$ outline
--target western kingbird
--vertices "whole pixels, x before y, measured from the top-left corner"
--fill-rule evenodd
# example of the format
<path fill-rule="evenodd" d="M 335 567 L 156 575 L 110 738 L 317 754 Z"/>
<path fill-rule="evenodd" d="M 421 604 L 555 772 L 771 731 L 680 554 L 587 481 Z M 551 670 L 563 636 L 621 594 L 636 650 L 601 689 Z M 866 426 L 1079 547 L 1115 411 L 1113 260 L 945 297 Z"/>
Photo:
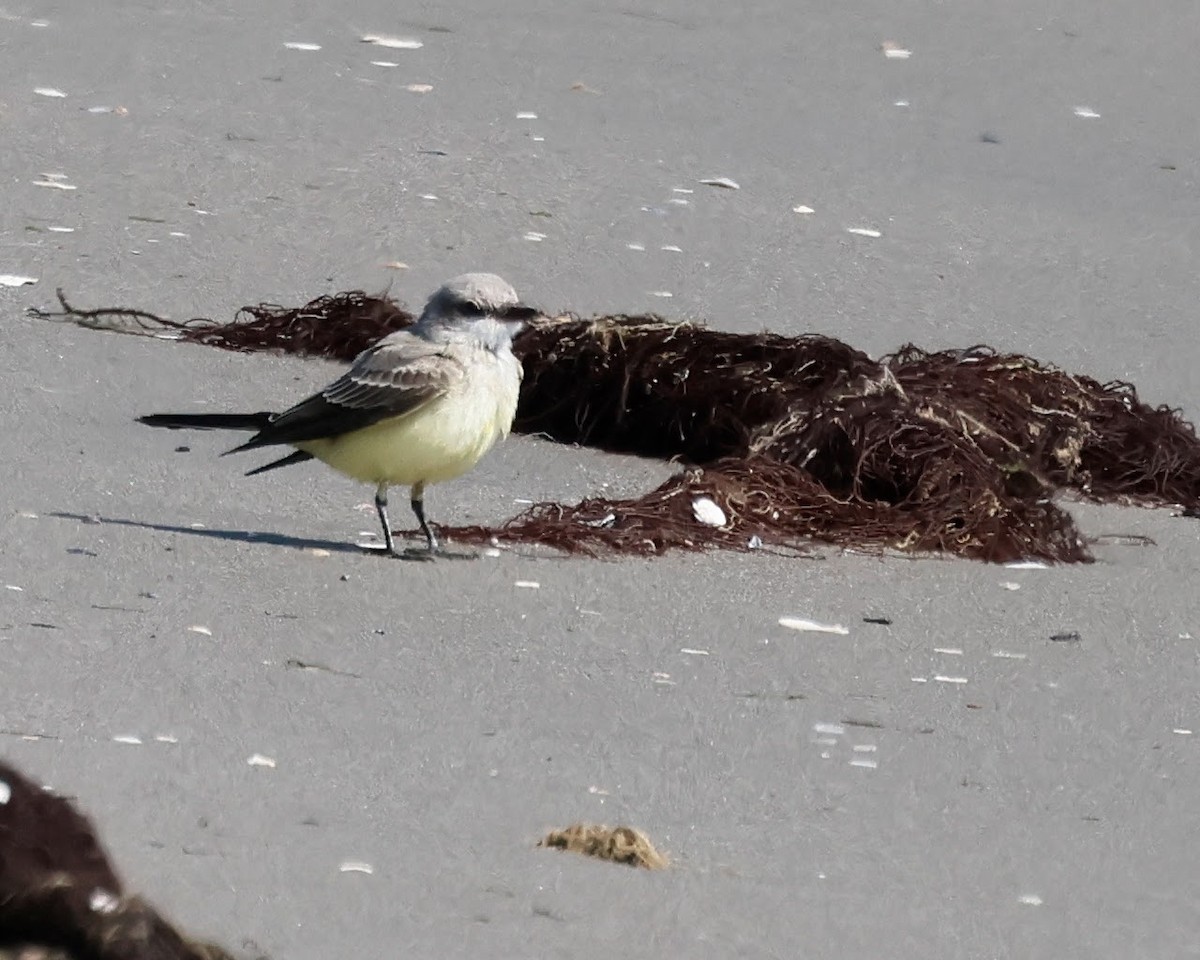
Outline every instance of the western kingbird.
<path fill-rule="evenodd" d="M 496 441 L 509 433 L 517 408 L 522 366 L 511 350 L 514 334 L 540 312 L 521 303 L 511 285 L 495 274 L 473 273 L 453 278 L 432 295 L 415 325 L 389 335 L 360 354 L 347 372 L 319 392 L 281 413 L 225 414 L 156 414 L 138 418 L 141 423 L 162 428 L 257 430 L 252 438 L 222 455 L 276 445 L 294 446 L 296 452 L 248 472 L 248 476 L 315 458 L 351 478 L 376 485 L 375 503 L 389 554 L 398 556 L 387 514 L 388 487 L 399 484 L 411 487 L 411 506 L 427 542 L 429 557 L 438 551 L 438 539 L 426 520 L 423 503 L 426 486 L 452 479 L 472 469 Z"/>

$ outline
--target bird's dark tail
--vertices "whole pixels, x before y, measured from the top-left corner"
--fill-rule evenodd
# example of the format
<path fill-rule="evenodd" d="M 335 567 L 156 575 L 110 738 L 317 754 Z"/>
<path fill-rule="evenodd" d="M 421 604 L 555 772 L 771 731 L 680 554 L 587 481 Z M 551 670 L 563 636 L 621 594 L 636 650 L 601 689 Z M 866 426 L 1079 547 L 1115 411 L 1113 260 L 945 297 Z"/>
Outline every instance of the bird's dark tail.
<path fill-rule="evenodd" d="M 137 418 L 138 422 L 149 426 L 173 429 L 195 429 L 208 430 L 215 429 L 257 431 L 269 424 L 274 414 L 269 411 L 247 414 L 154 414 Z"/>

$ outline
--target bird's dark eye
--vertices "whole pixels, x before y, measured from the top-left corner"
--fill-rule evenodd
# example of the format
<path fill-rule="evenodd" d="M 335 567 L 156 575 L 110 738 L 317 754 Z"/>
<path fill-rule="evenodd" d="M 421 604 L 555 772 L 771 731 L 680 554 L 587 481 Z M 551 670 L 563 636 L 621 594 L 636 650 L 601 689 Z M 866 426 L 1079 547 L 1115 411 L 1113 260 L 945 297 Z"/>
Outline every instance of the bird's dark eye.
<path fill-rule="evenodd" d="M 462 301 L 458 306 L 458 313 L 462 316 L 468 318 L 477 318 L 482 317 L 485 313 L 484 309 L 478 304 L 472 301 Z"/>

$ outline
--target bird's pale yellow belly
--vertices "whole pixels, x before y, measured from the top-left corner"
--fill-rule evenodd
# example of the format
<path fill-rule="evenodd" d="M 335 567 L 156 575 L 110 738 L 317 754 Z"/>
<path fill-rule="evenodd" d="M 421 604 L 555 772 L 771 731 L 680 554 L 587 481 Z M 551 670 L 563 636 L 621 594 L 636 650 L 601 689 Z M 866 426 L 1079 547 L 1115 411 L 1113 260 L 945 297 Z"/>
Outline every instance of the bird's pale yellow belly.
<path fill-rule="evenodd" d="M 508 434 L 516 409 L 519 383 L 512 372 L 499 366 L 477 375 L 458 389 L 409 414 L 333 438 L 310 441 L 296 446 L 343 474 L 366 483 L 412 486 L 444 482 L 470 471 L 497 440 Z"/>

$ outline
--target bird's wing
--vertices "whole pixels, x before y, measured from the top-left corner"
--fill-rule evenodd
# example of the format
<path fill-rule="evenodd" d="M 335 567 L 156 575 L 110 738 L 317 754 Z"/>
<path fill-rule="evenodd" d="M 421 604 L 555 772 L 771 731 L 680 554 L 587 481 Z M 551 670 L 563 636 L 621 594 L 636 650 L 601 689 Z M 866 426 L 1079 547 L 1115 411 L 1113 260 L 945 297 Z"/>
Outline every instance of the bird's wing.
<path fill-rule="evenodd" d="M 388 337 L 359 356 L 349 370 L 323 390 L 280 414 L 246 443 L 234 449 L 246 450 L 269 445 L 294 444 L 333 437 L 364 428 L 381 421 L 413 413 L 444 394 L 466 377 L 466 366 L 448 344 L 430 342 L 404 331 Z"/>

